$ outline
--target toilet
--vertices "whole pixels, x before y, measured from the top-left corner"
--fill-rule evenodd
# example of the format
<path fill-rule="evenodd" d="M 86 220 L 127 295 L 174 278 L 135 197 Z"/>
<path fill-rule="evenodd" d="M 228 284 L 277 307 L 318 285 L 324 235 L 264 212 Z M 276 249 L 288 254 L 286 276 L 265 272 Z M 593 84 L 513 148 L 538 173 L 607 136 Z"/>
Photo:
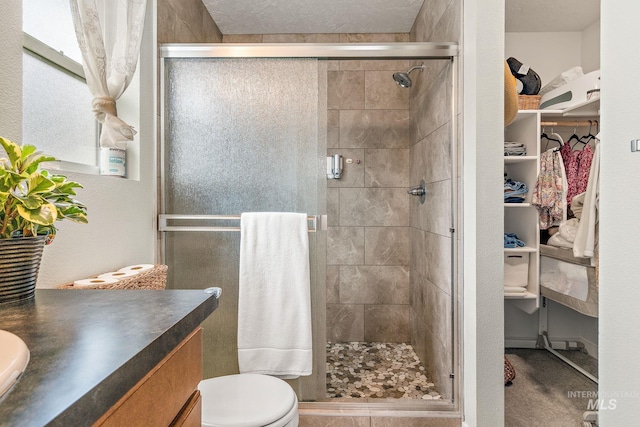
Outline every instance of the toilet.
<path fill-rule="evenodd" d="M 272 376 L 257 374 L 235 374 L 202 380 L 198 386 L 202 399 L 202 426 L 211 427 L 298 427 L 298 402 L 295 392 L 285 381 Z"/>

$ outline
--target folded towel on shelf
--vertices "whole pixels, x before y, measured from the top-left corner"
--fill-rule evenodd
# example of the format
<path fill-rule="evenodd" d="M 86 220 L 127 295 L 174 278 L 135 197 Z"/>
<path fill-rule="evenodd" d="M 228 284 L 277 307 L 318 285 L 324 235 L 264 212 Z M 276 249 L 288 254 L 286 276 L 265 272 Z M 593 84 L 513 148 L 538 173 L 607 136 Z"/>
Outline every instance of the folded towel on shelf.
<path fill-rule="evenodd" d="M 517 235 L 513 233 L 505 233 L 504 236 L 504 248 L 511 248 L 522 247 L 526 246 L 525 242 L 519 239 Z"/>
<path fill-rule="evenodd" d="M 311 325 L 309 248 L 307 214 L 286 213 L 242 213 L 241 219 L 240 266 L 238 312 L 238 357 L 240 373 L 255 373 L 272 375 L 284 378 L 293 378 L 303 375 L 310 375 L 312 371 L 312 348 Z"/>
<path fill-rule="evenodd" d="M 504 184 L 504 203 L 522 203 L 525 199 L 525 195 L 528 191 L 526 183 L 515 181 L 511 179 L 505 179 Z"/>
<path fill-rule="evenodd" d="M 516 142 L 504 142 L 504 156 L 526 156 L 526 147 L 524 143 Z"/>

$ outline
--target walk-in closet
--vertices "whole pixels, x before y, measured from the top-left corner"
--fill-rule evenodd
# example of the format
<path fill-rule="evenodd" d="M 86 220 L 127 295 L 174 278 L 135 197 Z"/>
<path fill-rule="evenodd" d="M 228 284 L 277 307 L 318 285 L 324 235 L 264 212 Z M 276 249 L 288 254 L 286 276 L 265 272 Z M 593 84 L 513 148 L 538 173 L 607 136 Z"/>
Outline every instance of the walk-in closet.
<path fill-rule="evenodd" d="M 506 0 L 505 58 L 517 82 L 520 96 L 517 117 L 504 128 L 504 264 L 505 366 L 511 365 L 517 374 L 505 387 L 505 424 L 511 427 L 537 425 L 570 426 L 597 425 L 598 398 L 598 213 L 599 153 L 601 121 L 600 112 L 600 0 L 568 1 L 573 7 L 559 8 L 557 16 L 551 16 L 542 3 Z"/>

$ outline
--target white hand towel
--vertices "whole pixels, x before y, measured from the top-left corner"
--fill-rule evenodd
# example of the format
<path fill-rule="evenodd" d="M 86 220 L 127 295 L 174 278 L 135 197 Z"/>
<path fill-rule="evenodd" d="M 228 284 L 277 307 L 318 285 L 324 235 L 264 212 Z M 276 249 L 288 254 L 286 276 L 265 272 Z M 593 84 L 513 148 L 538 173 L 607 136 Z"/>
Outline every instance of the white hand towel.
<path fill-rule="evenodd" d="M 309 247 L 307 215 L 296 213 L 277 213 L 257 212 L 241 214 L 241 227 L 238 316 L 238 357 L 240 373 L 256 373 L 273 375 L 288 378 L 312 374 L 312 356 Z"/>

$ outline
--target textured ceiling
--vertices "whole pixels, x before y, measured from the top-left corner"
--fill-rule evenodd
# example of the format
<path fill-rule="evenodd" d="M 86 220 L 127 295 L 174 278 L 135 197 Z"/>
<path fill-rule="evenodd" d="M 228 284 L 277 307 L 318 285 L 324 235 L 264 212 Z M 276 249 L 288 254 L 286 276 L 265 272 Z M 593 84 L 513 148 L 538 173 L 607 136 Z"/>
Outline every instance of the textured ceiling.
<path fill-rule="evenodd" d="M 297 33 L 408 33 L 411 29 L 424 0 L 203 0 L 204 4 L 223 34 L 274 34 Z"/>
<path fill-rule="evenodd" d="M 299 33 L 408 33 L 411 29 L 422 4 L 433 0 L 202 0 L 206 7 L 223 34 L 276 34 Z M 548 32 L 581 31 L 599 19 L 600 13 L 600 0 L 505 0 L 505 31 L 510 32 Z"/>
<path fill-rule="evenodd" d="M 509 32 L 554 32 L 581 31 L 598 20 L 600 16 L 600 0 L 505 0 L 506 25 L 505 30 Z"/>

